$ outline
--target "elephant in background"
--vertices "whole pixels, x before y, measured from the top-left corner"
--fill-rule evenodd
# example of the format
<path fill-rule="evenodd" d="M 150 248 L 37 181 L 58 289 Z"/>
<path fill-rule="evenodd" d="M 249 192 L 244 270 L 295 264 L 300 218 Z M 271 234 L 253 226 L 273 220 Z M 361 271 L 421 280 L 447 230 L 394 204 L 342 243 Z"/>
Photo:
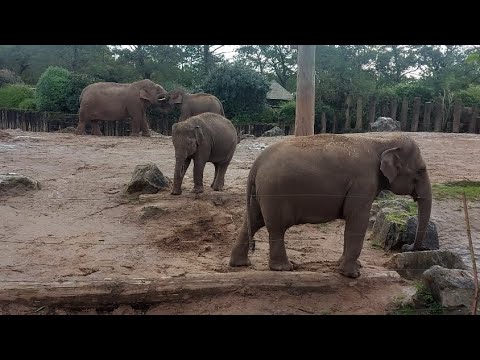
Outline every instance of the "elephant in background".
<path fill-rule="evenodd" d="M 207 112 L 189 118 L 181 122 L 173 124 L 172 131 L 172 140 L 175 150 L 175 155 L 176 161 L 174 173 L 174 180 L 171 194 L 178 195 L 182 193 L 181 186 L 186 172 L 192 159 L 194 163 L 193 176 L 194 174 L 194 184 L 193 193 L 201 193 L 204 191 L 203 184 L 203 175 L 205 164 L 209 162 L 213 163 L 215 167 L 215 172 L 214 179 L 211 185 L 214 191 L 223 191 L 225 174 L 236 149 L 237 141 L 237 133 L 235 128 L 231 122 L 222 115 Z"/>
<path fill-rule="evenodd" d="M 253 163 L 247 181 L 247 207 L 242 227 L 231 253 L 230 266 L 250 266 L 248 255 L 249 244 L 254 251 L 253 235 L 265 225 L 269 234 L 269 265 L 271 270 L 285 271 L 294 269 L 288 259 L 284 242 L 284 236 L 287 229 L 294 225 L 309 223 L 316 224 L 338 219 L 345 219 L 344 245 L 343 253 L 339 260 L 339 272 L 344 276 L 355 278 L 359 276 L 359 259 L 368 225 L 372 203 L 381 190 L 389 190 L 398 195 L 410 195 L 418 204 L 418 225 L 413 245 L 404 245 L 403 251 L 425 250 L 422 246 L 431 212 L 431 186 L 425 162 L 415 141 L 404 135 L 387 138 L 372 138 L 357 136 L 321 134 L 290 139 L 271 145 L 262 152 Z"/>
<path fill-rule="evenodd" d="M 148 79 L 144 79 L 136 82 L 130 83 L 98 82 L 85 87 L 80 96 L 79 123 L 75 132 L 78 136 L 84 134 L 86 123 L 92 123 L 92 135 L 102 135 L 98 121 L 116 121 L 131 118 L 131 136 L 138 136 L 141 129 L 143 136 L 150 136 L 145 112 L 148 107 L 153 104 L 157 104 L 166 98 L 167 92 L 162 86 L 155 83 Z"/>
<path fill-rule="evenodd" d="M 220 100 L 216 96 L 205 93 L 194 93 L 196 94 L 189 93 L 181 89 L 176 89 L 170 92 L 169 92 L 167 97 L 169 106 L 173 107 L 176 104 L 180 104 L 180 109 L 181 113 L 178 122 L 182 121 L 192 116 L 198 115 L 207 112 L 215 113 L 220 115 L 225 116 L 223 106 Z"/>

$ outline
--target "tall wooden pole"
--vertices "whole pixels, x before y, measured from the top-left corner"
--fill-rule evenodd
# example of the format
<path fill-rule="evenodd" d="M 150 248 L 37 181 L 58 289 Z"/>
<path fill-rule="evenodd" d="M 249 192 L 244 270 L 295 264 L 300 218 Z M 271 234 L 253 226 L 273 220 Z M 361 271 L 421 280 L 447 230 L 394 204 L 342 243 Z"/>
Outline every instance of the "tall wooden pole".
<path fill-rule="evenodd" d="M 298 67 L 297 74 L 296 111 L 295 126 L 295 136 L 305 136 L 314 134 L 315 97 L 315 45 L 298 45 L 298 58 L 297 63 Z"/>

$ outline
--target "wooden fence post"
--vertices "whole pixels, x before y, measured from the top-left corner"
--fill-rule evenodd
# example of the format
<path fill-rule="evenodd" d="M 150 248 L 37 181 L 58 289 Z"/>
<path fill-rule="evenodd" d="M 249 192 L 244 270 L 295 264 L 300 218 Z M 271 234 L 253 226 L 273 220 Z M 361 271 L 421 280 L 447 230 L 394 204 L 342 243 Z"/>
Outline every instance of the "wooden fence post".
<path fill-rule="evenodd" d="M 326 114 L 327 113 L 323 112 L 321 114 L 321 133 L 326 133 Z"/>
<path fill-rule="evenodd" d="M 420 111 L 421 99 L 420 97 L 416 97 L 414 98 L 413 111 L 413 115 L 411 127 L 411 131 L 413 132 L 417 132 L 418 130 L 419 117 Z"/>
<path fill-rule="evenodd" d="M 363 129 L 363 124 L 362 120 L 363 116 L 363 100 L 361 96 L 357 99 L 356 119 L 356 130 L 359 131 Z"/>
<path fill-rule="evenodd" d="M 432 107 L 432 103 L 430 102 L 426 102 L 425 105 L 423 123 L 423 131 L 428 132 L 430 131 L 430 122 Z"/>
<path fill-rule="evenodd" d="M 376 101 L 376 97 L 374 96 L 372 96 L 371 100 L 370 98 L 369 111 L 369 118 L 368 118 L 369 128 L 370 130 L 370 124 L 374 122 L 375 120 Z"/>
<path fill-rule="evenodd" d="M 472 108 L 472 112 L 470 121 L 469 126 L 468 132 L 471 133 L 476 133 L 477 123 L 478 110 L 478 106 L 476 105 L 475 104 Z"/>
<path fill-rule="evenodd" d="M 401 114 L 400 116 L 401 120 L 400 119 L 401 125 L 401 130 L 404 131 L 406 130 L 407 125 L 408 107 L 408 100 L 405 96 L 402 101 Z"/>
<path fill-rule="evenodd" d="M 454 108 L 453 120 L 452 127 L 452 132 L 454 133 L 458 133 L 460 130 L 460 123 L 462 111 L 462 103 L 460 99 L 456 99 L 455 101 Z"/>
<path fill-rule="evenodd" d="M 391 113 L 390 117 L 395 121 L 396 121 L 397 109 L 397 100 L 398 99 L 394 98 L 391 103 Z"/>
<path fill-rule="evenodd" d="M 440 98 L 437 98 L 437 99 L 434 105 L 434 132 L 441 132 L 442 130 L 442 122 L 444 110 L 442 102 Z"/>
<path fill-rule="evenodd" d="M 350 107 L 353 100 L 351 95 L 348 95 L 346 99 L 345 119 L 344 130 L 349 130 L 351 129 L 350 120 Z"/>

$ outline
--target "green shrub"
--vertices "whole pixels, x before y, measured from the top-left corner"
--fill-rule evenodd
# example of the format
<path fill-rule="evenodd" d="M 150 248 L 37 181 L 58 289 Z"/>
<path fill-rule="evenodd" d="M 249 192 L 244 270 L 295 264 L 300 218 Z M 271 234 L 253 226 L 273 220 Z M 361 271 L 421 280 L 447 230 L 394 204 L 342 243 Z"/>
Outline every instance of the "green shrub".
<path fill-rule="evenodd" d="M 269 89 L 267 81 L 257 72 L 240 64 L 230 64 L 226 63 L 212 71 L 205 81 L 202 87 L 203 91 L 217 96 L 222 101 L 227 118 L 236 118 L 241 114 L 248 114 L 250 115 L 263 113 L 266 100 L 266 95 Z"/>
<path fill-rule="evenodd" d="M 8 69 L 0 69 L 0 87 L 1 87 L 8 84 L 23 84 L 23 82 L 21 78 L 14 72 Z"/>
<path fill-rule="evenodd" d="M 14 84 L 10 84 L 0 88 L 0 108 L 19 108 L 19 106 L 24 100 L 29 99 L 34 99 L 34 91 L 31 87 L 24 85 Z"/>
<path fill-rule="evenodd" d="M 42 111 L 62 112 L 71 113 L 77 113 L 79 106 L 79 97 L 83 89 L 88 85 L 95 82 L 94 78 L 84 74 L 73 73 L 63 68 L 51 66 L 40 76 L 37 84 L 36 95 L 38 109 Z"/>
<path fill-rule="evenodd" d="M 288 102 L 287 102 L 282 105 L 281 106 L 278 111 L 278 120 L 286 123 L 294 123 L 295 121 L 296 109 L 296 101 L 290 101 Z"/>
<path fill-rule="evenodd" d="M 28 99 L 24 99 L 18 106 L 19 109 L 26 110 L 36 110 L 37 108 L 36 100 L 33 98 L 26 98 Z"/>
<path fill-rule="evenodd" d="M 469 106 L 480 105 L 480 85 L 470 85 L 467 89 L 459 91 L 456 95 L 457 98 L 459 98 L 464 106 Z"/>

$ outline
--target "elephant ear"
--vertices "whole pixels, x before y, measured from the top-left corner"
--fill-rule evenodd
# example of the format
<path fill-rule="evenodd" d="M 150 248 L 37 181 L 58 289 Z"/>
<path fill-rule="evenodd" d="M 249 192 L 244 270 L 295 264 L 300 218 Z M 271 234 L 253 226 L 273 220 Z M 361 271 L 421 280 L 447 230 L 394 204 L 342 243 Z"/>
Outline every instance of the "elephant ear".
<path fill-rule="evenodd" d="M 204 139 L 204 135 L 202 130 L 200 126 L 196 125 L 198 126 L 195 126 L 195 135 L 197 144 L 200 145 L 203 143 Z"/>
<path fill-rule="evenodd" d="M 380 169 L 384 175 L 388 179 L 391 184 L 398 175 L 400 167 L 400 158 L 398 154 L 399 147 L 386 150 L 381 154 L 381 160 Z"/>
<path fill-rule="evenodd" d="M 144 88 L 140 89 L 140 98 L 148 101 L 153 104 L 154 103 L 156 102 L 155 96 L 152 93 L 152 91 L 150 91 Z"/>
<path fill-rule="evenodd" d="M 180 93 L 176 93 L 171 96 L 170 101 L 174 104 L 181 104 L 183 100 L 183 95 Z"/>

